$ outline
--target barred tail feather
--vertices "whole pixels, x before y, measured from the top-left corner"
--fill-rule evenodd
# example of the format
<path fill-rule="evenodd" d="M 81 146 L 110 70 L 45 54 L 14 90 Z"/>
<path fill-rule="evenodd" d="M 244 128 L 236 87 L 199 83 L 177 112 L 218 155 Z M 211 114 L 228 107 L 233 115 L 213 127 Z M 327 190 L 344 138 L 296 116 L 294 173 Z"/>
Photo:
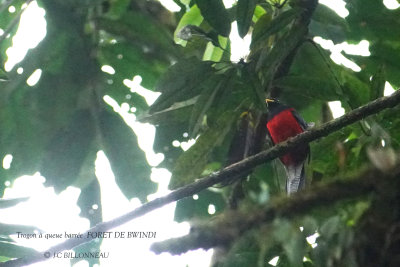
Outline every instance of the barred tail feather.
<path fill-rule="evenodd" d="M 289 195 L 296 192 L 301 189 L 304 188 L 305 184 L 305 179 L 306 179 L 305 175 L 304 166 L 304 161 L 303 163 L 296 165 L 292 165 L 286 166 L 287 177 L 286 188 L 287 194 Z"/>

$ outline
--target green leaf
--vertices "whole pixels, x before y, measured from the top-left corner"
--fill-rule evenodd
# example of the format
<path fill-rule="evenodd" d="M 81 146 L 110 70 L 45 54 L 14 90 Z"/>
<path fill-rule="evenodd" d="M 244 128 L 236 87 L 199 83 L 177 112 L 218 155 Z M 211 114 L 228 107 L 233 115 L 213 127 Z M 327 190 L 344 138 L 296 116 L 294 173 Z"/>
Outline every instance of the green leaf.
<path fill-rule="evenodd" d="M 178 33 L 178 37 L 181 39 L 189 41 L 190 40 L 194 42 L 196 42 L 196 37 L 198 37 L 202 38 L 207 41 L 210 41 L 213 45 L 217 47 L 222 48 L 221 44 L 220 46 L 219 36 L 214 30 L 207 32 L 201 28 L 193 25 L 187 25 Z M 224 40 L 226 39 L 225 37 Z"/>
<path fill-rule="evenodd" d="M 200 176 L 208 162 L 208 157 L 215 147 L 222 143 L 226 134 L 230 131 L 233 122 L 237 115 L 235 111 L 227 111 L 221 115 L 214 125 L 210 126 L 196 141 L 197 142 L 178 158 L 172 173 L 171 181 L 169 187 L 173 189 L 189 183 Z"/>
<path fill-rule="evenodd" d="M 60 192 L 75 182 L 78 177 L 82 164 L 87 156 L 93 139 L 95 135 L 94 122 L 91 114 L 88 109 L 85 109 L 76 111 L 67 127 L 58 131 L 49 142 L 42 163 L 40 170 L 41 174 L 46 178 L 46 185 L 55 187 L 56 192 Z"/>
<path fill-rule="evenodd" d="M 32 234 L 36 231 L 40 231 L 40 229 L 36 227 L 32 226 L 21 225 L 11 224 L 6 224 L 0 223 L 0 236 L 3 235 L 13 235 L 18 233 L 19 232 L 23 234 Z"/>
<path fill-rule="evenodd" d="M 252 21 L 253 15 L 257 2 L 257 0 L 239 0 L 237 6 L 237 20 L 239 36 L 243 38 L 247 33 L 250 27 Z"/>
<path fill-rule="evenodd" d="M 158 167 L 172 170 L 177 158 L 183 153 L 181 147 L 176 147 L 171 144 L 176 140 L 180 142 L 188 141 L 187 116 L 186 116 L 184 121 L 179 121 L 173 120 L 164 121 L 158 125 L 156 125 L 156 133 L 154 143 L 154 151 L 158 153 L 163 153 L 166 160 L 160 163 Z M 190 111 L 186 111 L 186 115 L 190 115 Z M 183 110 L 180 114 L 184 115 L 185 115 Z M 182 118 L 177 118 L 179 120 Z"/>
<path fill-rule="evenodd" d="M 0 82 L 7 81 L 9 80 L 8 76 L 5 71 L 1 66 L 0 69 Z M 2 63 L 1 60 L 0 63 Z"/>
<path fill-rule="evenodd" d="M 163 58 L 166 60 L 173 58 L 179 54 L 179 50 L 177 50 L 172 41 L 171 43 L 172 34 L 168 28 L 160 25 L 153 17 L 138 11 L 132 9 L 127 12 L 118 20 L 114 20 L 103 18 L 97 20 L 98 26 L 101 29 L 111 35 L 117 37 L 117 39 L 123 39 L 135 46 L 142 49 L 142 51 L 146 50 L 149 54 L 158 56 L 156 58 Z"/>
<path fill-rule="evenodd" d="M 154 125 L 162 124 L 163 122 L 170 121 L 168 122 L 175 121 L 180 122 L 187 121 L 190 114 L 193 106 L 197 101 L 198 97 L 195 97 L 188 100 L 180 102 L 175 103 L 170 107 L 164 110 L 150 114 L 147 114 L 143 116 L 138 118 L 138 121 L 150 123 Z"/>
<path fill-rule="evenodd" d="M 353 129 L 347 127 L 324 138 L 320 141 L 311 143 L 311 162 L 310 167 L 314 170 L 325 175 L 324 178 L 331 179 L 331 177 L 337 174 L 340 168 L 340 152 L 337 148 L 338 143 L 343 143 L 348 137 Z"/>
<path fill-rule="evenodd" d="M 30 198 L 28 197 L 24 197 L 22 198 L 6 199 L 0 199 L 0 209 L 7 208 L 14 206 L 20 203 L 28 200 Z"/>
<path fill-rule="evenodd" d="M 183 39 L 178 38 L 178 34 L 185 26 L 189 25 L 200 26 L 203 20 L 203 17 L 201 16 L 200 9 L 196 6 L 198 5 L 193 5 L 188 12 L 185 13 L 182 17 L 174 33 L 174 41 L 179 44 L 186 46 L 186 41 L 182 40 Z"/>
<path fill-rule="evenodd" d="M 287 242 L 284 242 L 283 245 L 284 248 L 287 256 L 289 260 L 290 264 L 291 267 L 297 267 L 295 266 L 302 267 L 303 265 L 303 260 L 306 249 L 306 244 L 305 239 L 301 233 L 300 231 L 294 233 L 293 234 Z"/>
<path fill-rule="evenodd" d="M 320 231 L 322 237 L 326 240 L 330 240 L 334 235 L 339 233 L 339 230 L 341 222 L 339 217 L 338 216 L 334 216 L 325 221 L 323 225 L 321 226 Z"/>
<path fill-rule="evenodd" d="M 313 14 L 312 19 L 310 23 L 310 31 L 313 36 L 319 36 L 323 38 L 332 40 L 336 44 L 345 41 L 348 30 L 348 26 L 346 20 L 341 17 L 334 11 L 330 8 L 322 4 L 318 4 Z"/>
<path fill-rule="evenodd" d="M 213 70 L 211 66 L 213 62 L 203 62 L 193 57 L 191 58 L 181 60 L 172 66 L 167 72 L 159 81 L 156 91 L 163 93 L 150 108 L 150 112 L 160 111 L 169 107 L 174 103 L 183 101 L 191 98 L 198 94 L 201 83 L 211 75 Z"/>
<path fill-rule="evenodd" d="M 229 40 L 230 39 L 223 37 L 218 38 L 219 41 L 218 44 L 221 44 L 217 46 L 216 47 L 214 43 L 209 42 L 204 53 L 203 60 L 208 61 L 219 62 L 221 59 L 224 53 L 224 48 L 227 47 Z"/>
<path fill-rule="evenodd" d="M 261 71 L 265 80 L 267 84 L 272 80 L 276 70 L 289 55 L 298 45 L 304 41 L 304 38 L 307 33 L 308 29 L 304 24 L 299 23 L 292 26 L 288 32 L 279 38 L 271 50 L 268 46 L 264 47 L 258 60 L 256 66 L 256 70 L 257 72 Z"/>
<path fill-rule="evenodd" d="M 220 213 L 225 207 L 226 203 L 224 198 L 222 194 L 217 192 L 212 191 L 207 189 L 203 191 L 196 195 L 196 198 L 192 197 L 185 198 L 178 201 L 176 207 L 174 220 L 178 222 L 188 221 L 195 219 L 205 219 L 210 218 L 214 214 L 209 214 L 208 210 L 210 205 L 214 205 L 216 214 Z"/>
<path fill-rule="evenodd" d="M 353 109 L 360 106 L 365 104 L 369 101 L 370 97 L 370 89 L 369 85 L 358 78 L 353 72 L 348 71 L 344 71 L 343 70 L 341 79 L 342 77 L 344 87 L 346 90 L 346 94 L 349 98 L 348 104 L 353 108 Z"/>
<path fill-rule="evenodd" d="M 382 40 L 389 41 L 393 41 L 397 42 L 400 34 L 400 22 L 398 18 L 399 16 L 398 10 L 390 10 L 386 8 L 382 1 L 370 0 L 366 0 L 360 1 L 358 0 L 347 3 L 346 7 L 350 14 L 346 17 L 346 21 L 348 22 L 351 32 L 348 39 L 356 41 L 367 40 L 371 42 L 381 42 Z"/>
<path fill-rule="evenodd" d="M 303 76 L 286 76 L 274 81 L 274 86 L 286 89 L 287 93 L 293 93 L 302 95 L 306 96 L 310 98 L 314 98 L 326 101 L 333 101 L 338 100 L 342 98 L 336 91 L 338 85 L 332 80 L 321 77 Z"/>
<path fill-rule="evenodd" d="M 212 27 L 222 36 L 228 37 L 231 30 L 231 22 L 228 13 L 223 4 L 222 0 L 197 0 L 195 1 L 201 12 L 205 20 L 207 20 Z"/>
<path fill-rule="evenodd" d="M 276 33 L 281 31 L 295 19 L 299 14 L 299 10 L 294 8 L 286 11 L 280 14 L 271 21 L 271 15 L 267 13 L 262 16 L 257 22 L 254 27 L 254 32 L 252 36 L 252 41 L 250 47 L 252 50 L 262 45 L 261 44 L 272 35 Z"/>
<path fill-rule="evenodd" d="M 318 240 L 318 246 L 314 249 L 312 251 L 313 258 L 314 260 L 315 266 L 320 267 L 325 267 L 327 264 L 330 254 L 331 251 L 328 245 L 327 246 L 327 242 Z"/>
<path fill-rule="evenodd" d="M 284 188 L 284 181 L 277 180 L 281 177 L 286 177 L 283 168 L 282 173 L 278 173 L 276 167 L 277 162 L 269 162 L 256 167 L 252 172 L 248 181 L 245 185 L 249 192 L 249 196 L 259 204 L 263 204 L 267 202 L 270 198 L 272 194 L 277 194 L 283 192 Z"/>
<path fill-rule="evenodd" d="M 150 90 L 154 90 L 156 82 L 166 70 L 169 64 L 160 58 L 144 53 L 142 48 L 137 47 L 127 42 L 120 42 L 116 44 L 104 45 L 99 49 L 98 58 L 102 65 L 111 65 L 115 70 L 115 75 L 108 75 L 107 79 L 113 80 L 112 90 L 117 90 L 117 92 L 107 92 L 108 94 L 113 95 L 120 93 L 124 102 L 128 101 L 125 98 L 126 94 L 129 93 L 128 88 L 123 83 L 124 79 L 128 79 L 130 80 L 136 75 L 140 75 L 142 79 L 141 85 Z"/>
<path fill-rule="evenodd" d="M 385 85 L 386 81 L 385 76 L 385 71 L 383 66 L 381 66 L 376 73 L 372 76 L 371 83 L 371 100 L 373 100 L 383 96 L 384 92 Z"/>
<path fill-rule="evenodd" d="M 100 127 L 104 150 L 105 153 L 110 162 L 117 183 L 121 190 L 128 199 L 135 197 L 139 198 L 142 201 L 146 201 L 147 195 L 154 193 L 157 187 L 155 183 L 150 180 L 151 169 L 146 160 L 144 152 L 138 147 L 137 138 L 131 129 L 117 113 L 108 110 L 104 110 L 99 113 Z"/>
<path fill-rule="evenodd" d="M 303 231 L 304 235 L 308 237 L 309 236 L 315 234 L 318 228 L 318 225 L 317 220 L 310 216 L 307 216 L 302 219 L 302 221 Z"/>
<path fill-rule="evenodd" d="M 0 241 L 0 255 L 10 258 L 19 258 L 33 255 L 37 253 L 37 251 L 31 248 L 26 247 L 17 245 L 11 243 Z"/>
<path fill-rule="evenodd" d="M 100 186 L 94 171 L 95 171 L 94 167 L 94 160 L 92 168 L 84 168 L 92 171 L 91 173 L 87 173 L 87 180 L 91 181 L 86 185 L 81 187 L 81 192 L 78 199 L 77 204 L 80 208 L 81 212 L 80 211 L 80 216 L 87 218 L 90 222 L 90 226 L 92 227 L 98 223 L 102 222 L 102 206 L 100 192 Z"/>
<path fill-rule="evenodd" d="M 224 82 L 218 74 L 207 81 L 205 81 L 205 88 L 200 96 L 197 100 L 192 110 L 189 125 L 189 133 L 192 138 L 196 137 L 201 127 L 204 122 L 204 117 L 212 105 L 214 101 L 216 96 L 221 89 Z"/>
<path fill-rule="evenodd" d="M 117 19 L 121 17 L 127 10 L 128 7 L 130 3 L 130 0 L 121 0 L 117 1 L 109 1 L 110 5 L 110 7 L 107 13 L 106 12 L 106 16 L 112 19 Z"/>
<path fill-rule="evenodd" d="M 266 13 L 267 13 L 265 9 L 260 5 L 256 5 L 254 12 L 254 19 L 253 17 L 254 22 L 256 22 Z"/>
<path fill-rule="evenodd" d="M 335 91 L 339 94 L 344 94 L 341 92 L 340 83 L 339 85 L 335 78 L 336 77 L 340 76 L 340 71 L 338 71 L 343 69 L 343 67 L 337 65 L 332 61 L 328 52 L 321 48 L 316 44 L 309 42 L 304 42 L 299 48 L 294 58 L 292 65 L 290 69 L 290 74 L 297 76 L 310 76 L 317 77 L 321 79 L 327 79 L 331 84 L 335 83 L 336 87 Z"/>
<path fill-rule="evenodd" d="M 399 105 L 393 109 L 389 109 L 378 114 L 377 119 L 377 121 L 379 121 L 380 126 L 384 128 L 390 135 L 390 137 L 395 141 L 391 144 L 394 148 L 398 149 L 400 145 L 400 118 L 398 115 L 400 111 L 400 107 Z"/>

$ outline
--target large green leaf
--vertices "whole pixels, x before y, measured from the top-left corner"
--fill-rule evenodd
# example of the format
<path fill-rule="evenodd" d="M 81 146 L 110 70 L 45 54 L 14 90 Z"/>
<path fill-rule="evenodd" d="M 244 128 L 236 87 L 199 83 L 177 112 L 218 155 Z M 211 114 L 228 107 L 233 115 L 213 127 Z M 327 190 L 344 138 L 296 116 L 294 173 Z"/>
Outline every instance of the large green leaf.
<path fill-rule="evenodd" d="M 205 87 L 200 96 L 193 107 L 189 123 L 189 133 L 192 138 L 196 137 L 199 131 L 204 123 L 205 115 L 212 105 L 218 92 L 223 89 L 223 85 L 224 81 L 219 75 L 216 75 L 205 81 L 204 85 Z"/>
<path fill-rule="evenodd" d="M 203 20 L 203 17 L 201 16 L 200 9 L 196 6 L 198 5 L 193 5 L 190 9 L 189 11 L 184 14 L 179 22 L 177 27 L 174 33 L 174 41 L 179 44 L 186 45 L 186 41 L 183 40 L 177 37 L 178 33 L 186 26 L 189 25 L 200 26 Z"/>
<path fill-rule="evenodd" d="M 256 0 L 240 0 L 238 1 L 237 10 L 237 20 L 239 36 L 243 38 L 247 33 L 250 27 L 252 21 L 253 15 L 257 2 Z"/>
<path fill-rule="evenodd" d="M 183 122 L 187 121 L 192 109 L 194 104 L 197 103 L 198 97 L 194 97 L 186 101 L 175 103 L 170 107 L 164 110 L 140 117 L 139 120 L 141 122 L 147 122 L 156 125 L 162 124 L 168 121 L 179 122 Z"/>
<path fill-rule="evenodd" d="M 349 14 L 346 18 L 351 31 L 349 38 L 350 40 L 359 41 L 366 39 L 373 42 L 377 41 L 386 40 L 397 41 L 400 34 L 400 22 L 398 18 L 400 14 L 398 9 L 396 10 L 389 10 L 384 6 L 383 1 L 369 0 L 358 0 L 354 1 L 350 1 L 346 4 L 346 8 L 349 10 Z"/>
<path fill-rule="evenodd" d="M 290 75 L 301 76 L 307 76 L 326 80 L 325 84 L 326 83 L 330 83 L 332 86 L 336 84 L 335 90 L 339 95 L 343 95 L 343 93 L 339 83 L 337 79 L 341 78 L 340 77 L 340 72 L 343 68 L 343 67 L 336 65 L 331 59 L 328 52 L 324 50 L 317 45 L 310 42 L 304 42 L 298 50 L 293 60 L 290 70 Z"/>
<path fill-rule="evenodd" d="M 310 23 L 310 33 L 314 36 L 319 36 L 325 39 L 329 39 L 336 43 L 340 43 L 345 41 L 348 30 L 347 22 L 331 9 L 323 4 L 318 4 L 313 14 L 312 19 Z"/>
<path fill-rule="evenodd" d="M 156 82 L 168 66 L 167 63 L 144 53 L 142 49 L 122 41 L 115 44 L 109 44 L 101 47 L 99 54 L 99 60 L 101 64 L 112 66 L 115 70 L 115 74 L 119 79 L 115 80 L 115 83 L 122 83 L 123 79 L 131 79 L 136 75 L 140 75 L 142 78 L 142 85 L 149 89 L 153 90 Z M 109 78 L 115 79 L 114 75 Z"/>
<path fill-rule="evenodd" d="M 285 59 L 293 52 L 296 47 L 304 41 L 304 37 L 308 30 L 307 26 L 300 23 L 296 23 L 284 34 L 277 40 L 275 44 L 271 49 L 268 46 L 264 47 L 258 60 L 256 66 L 256 71 L 262 73 L 264 79 L 266 84 L 269 84 L 275 74 L 275 72 Z M 297 12 L 294 14 L 298 14 Z"/>
<path fill-rule="evenodd" d="M 369 84 L 359 79 L 354 73 L 347 71 L 343 71 L 342 73 L 343 85 L 346 90 L 346 94 L 349 98 L 349 104 L 353 109 L 367 103 L 369 101 L 370 97 L 370 89 Z"/>
<path fill-rule="evenodd" d="M 97 157 L 96 149 L 92 149 L 89 154 L 86 158 L 82 165 L 81 170 L 79 174 L 79 178 L 74 185 L 80 188 L 81 192 L 78 199 L 77 204 L 81 208 L 80 216 L 87 218 L 90 222 L 90 226 L 94 226 L 102 221 L 102 207 L 100 191 L 100 186 L 97 178 L 95 172 L 95 161 Z"/>
<path fill-rule="evenodd" d="M 223 0 L 197 0 L 195 1 L 201 12 L 203 16 L 209 23 L 219 34 L 223 36 L 228 37 L 231 29 L 231 21 L 222 1 Z"/>
<path fill-rule="evenodd" d="M 214 148 L 223 142 L 225 136 L 230 130 L 233 122 L 237 115 L 236 112 L 228 111 L 219 115 L 219 119 L 197 139 L 195 144 L 179 157 L 173 170 L 170 184 L 170 188 L 173 189 L 193 181 L 194 179 L 199 177 L 208 162 L 208 157 Z"/>
<path fill-rule="evenodd" d="M 342 152 L 344 152 L 340 146 L 342 145 L 349 136 L 351 132 L 351 128 L 345 128 L 332 134 L 328 136 L 317 142 L 311 143 L 311 160 L 310 167 L 314 170 L 325 175 L 327 177 L 331 177 L 337 173 L 342 167 L 341 157 L 343 156 Z"/>
<path fill-rule="evenodd" d="M 109 160 L 118 185 L 127 198 L 138 197 L 141 201 L 145 201 L 147 196 L 156 190 L 156 184 L 150 180 L 151 169 L 146 160 L 144 152 L 138 147 L 137 138 L 130 127 L 129 127 L 117 113 L 108 110 L 104 110 L 99 113 L 100 127 L 105 154 Z"/>
<path fill-rule="evenodd" d="M 160 153 L 164 154 L 165 159 L 159 166 L 171 170 L 175 164 L 177 158 L 181 155 L 183 151 L 180 147 L 173 146 L 173 141 L 184 142 L 188 142 L 188 130 L 187 119 L 190 114 L 190 110 L 182 110 L 178 116 L 174 117 L 174 120 L 162 121 L 164 122 L 156 126 L 156 133 L 154 143 L 154 151 Z"/>
<path fill-rule="evenodd" d="M 335 81 L 323 78 L 324 77 L 300 76 L 286 76 L 274 81 L 274 85 L 279 87 L 284 88 L 286 93 L 293 93 L 303 95 L 310 98 L 314 98 L 326 101 L 333 101 L 341 99 L 341 95 L 337 94 L 336 89 L 338 85 Z"/>
<path fill-rule="evenodd" d="M 211 75 L 213 70 L 211 66 L 213 62 L 202 62 L 194 58 L 190 58 L 181 60 L 172 66 L 164 76 L 160 80 L 155 90 L 162 93 L 160 97 L 156 101 L 150 108 L 151 113 L 152 112 L 160 111 L 169 107 L 174 103 L 189 99 L 198 94 L 201 83 Z"/>
<path fill-rule="evenodd" d="M 0 82 L 3 82 L 8 80 L 8 76 L 5 71 L 1 66 L 0 69 Z M 0 64 L 2 64 L 2 61 L 0 61 Z"/>
<path fill-rule="evenodd" d="M 97 154 L 95 149 L 92 149 L 82 166 L 81 171 L 79 175 L 79 179 L 75 182 L 75 186 L 81 188 L 81 192 L 78 199 L 77 204 L 81 209 L 80 216 L 89 219 L 91 228 L 92 227 L 103 221 L 102 214 L 102 205 L 101 198 L 100 185 L 96 176 L 95 171 L 95 162 Z M 98 240 L 94 240 L 77 247 L 73 249 L 77 253 L 81 252 L 94 251 L 99 251 L 102 243 L 102 239 Z M 99 263 L 99 258 L 91 258 L 87 260 L 91 267 Z M 74 263 L 80 260 L 79 258 L 77 259 L 72 259 L 70 263 Z"/>
<path fill-rule="evenodd" d="M 390 110 L 387 110 L 379 114 L 376 118 L 377 123 L 386 131 L 394 141 L 389 144 L 390 147 L 390 145 L 397 149 L 400 147 L 400 131 L 398 130 L 400 127 L 400 118 L 398 115 L 400 111 L 400 107 L 398 106 Z"/>
<path fill-rule="evenodd" d="M 153 17 L 137 11 L 138 10 L 131 10 L 125 13 L 119 20 L 113 20 L 105 18 L 98 20 L 99 27 L 108 33 L 131 42 L 134 45 L 144 48 L 143 45 L 145 45 L 145 50 L 150 54 L 157 55 L 157 57 L 167 59 L 170 55 L 175 56 L 179 54 L 179 50 L 175 49 L 173 42 L 171 42 L 172 32 L 155 21 Z"/>
<path fill-rule="evenodd" d="M 77 178 L 83 163 L 88 153 L 91 143 L 95 136 L 94 122 L 91 114 L 89 110 L 86 109 L 77 111 L 71 119 L 70 124 L 65 128 L 58 131 L 49 142 L 42 163 L 40 170 L 41 174 L 46 177 L 46 184 L 54 187 L 57 192 L 61 191 L 73 183 L 74 183 Z"/>
<path fill-rule="evenodd" d="M 32 115 L 35 110 L 35 104 L 27 101 L 33 97 L 29 89 L 25 87 L 18 90 L 14 90 L 8 97 L 8 101 L 2 108 L 2 120 L 0 123 L 1 130 L 0 135 L 1 148 L 3 157 L 7 154 L 11 154 L 13 157 L 11 168 L 6 171 L 8 177 L 3 177 L 11 181 L 21 175 L 28 174 L 32 174 L 37 170 L 43 151 L 43 147 L 46 137 L 41 134 L 43 130 L 39 127 L 40 125 Z"/>
<path fill-rule="evenodd" d="M 216 38 L 218 39 L 218 43 L 213 42 L 209 42 L 204 53 L 203 60 L 211 61 L 215 62 L 219 62 L 223 56 L 225 52 L 224 50 L 229 44 L 229 39 L 224 37 L 219 37 L 221 38 Z"/>
<path fill-rule="evenodd" d="M 87 84 L 89 79 L 95 81 L 95 65 L 86 48 L 89 38 L 83 34 L 83 20 L 70 9 L 64 9 L 61 17 L 55 13 L 63 9 L 52 2 L 42 1 L 46 9 L 47 31 L 46 38 L 35 48 L 31 50 L 22 62 L 18 63 L 10 75 L 10 81 L 6 85 L 2 93 L 1 113 L 8 119 L 2 121 L 1 141 L 2 153 L 7 153 L 13 155 L 13 161 L 11 167 L 7 172 L 8 178 L 11 182 L 16 177 L 25 174 L 32 174 L 40 169 L 40 164 L 43 160 L 43 153 L 46 145 L 53 137 L 58 129 L 67 126 L 72 115 L 76 110 L 79 94 Z M 41 80 L 32 88 L 25 83 L 27 79 L 37 68 L 42 70 Z M 24 72 L 19 75 L 14 70 L 18 68 Z M 65 19 L 71 23 L 63 23 Z"/>
<path fill-rule="evenodd" d="M 110 6 L 108 11 L 106 14 L 106 16 L 112 19 L 118 19 L 127 12 L 130 2 L 130 0 L 121 0 L 117 1 L 111 1 L 109 2 Z"/>
<path fill-rule="evenodd" d="M 294 8 L 286 11 L 280 14 L 272 20 L 270 18 L 270 14 L 264 14 L 257 22 L 254 27 L 254 32 L 252 36 L 251 48 L 254 49 L 262 45 L 261 44 L 272 35 L 276 33 L 281 31 L 292 22 L 293 22 L 295 18 L 299 15 L 299 10 Z"/>
<path fill-rule="evenodd" d="M 370 87 L 371 85 L 371 100 L 373 100 L 383 96 L 384 95 L 385 81 L 386 83 L 385 75 L 385 71 L 383 66 L 382 65 L 372 77 Z"/>

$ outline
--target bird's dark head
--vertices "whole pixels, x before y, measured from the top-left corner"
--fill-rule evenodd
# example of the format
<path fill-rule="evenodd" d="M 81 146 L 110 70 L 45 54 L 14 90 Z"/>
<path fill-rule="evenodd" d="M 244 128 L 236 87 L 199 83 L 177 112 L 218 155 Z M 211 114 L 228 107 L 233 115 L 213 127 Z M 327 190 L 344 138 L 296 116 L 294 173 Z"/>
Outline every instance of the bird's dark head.
<path fill-rule="evenodd" d="M 270 109 L 270 111 L 280 106 L 281 105 L 282 105 L 278 99 L 274 98 L 268 98 L 264 101 L 266 101 L 266 105 L 269 111 Z"/>
<path fill-rule="evenodd" d="M 290 107 L 281 102 L 277 99 L 273 98 L 268 98 L 264 101 L 266 101 L 266 104 L 269 114 L 273 116 L 274 115 Z"/>

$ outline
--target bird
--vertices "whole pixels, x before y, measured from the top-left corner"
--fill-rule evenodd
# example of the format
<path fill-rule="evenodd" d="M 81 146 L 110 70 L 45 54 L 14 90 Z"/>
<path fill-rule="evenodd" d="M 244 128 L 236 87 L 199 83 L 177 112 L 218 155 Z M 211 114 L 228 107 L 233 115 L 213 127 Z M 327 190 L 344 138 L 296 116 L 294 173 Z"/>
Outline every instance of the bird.
<path fill-rule="evenodd" d="M 308 124 L 299 114 L 294 108 L 288 106 L 273 98 L 267 98 L 266 103 L 268 111 L 267 122 L 266 121 L 267 133 L 271 141 L 274 145 L 284 141 L 291 137 L 293 137 L 305 131 L 307 128 L 312 127 L 312 123 Z M 287 176 L 286 185 L 286 191 L 287 195 L 290 195 L 305 187 L 306 179 L 304 167 L 306 161 L 310 153 L 310 149 L 308 144 L 303 144 L 293 149 L 289 152 L 281 157 L 280 160 L 283 164 L 285 168 Z"/>

